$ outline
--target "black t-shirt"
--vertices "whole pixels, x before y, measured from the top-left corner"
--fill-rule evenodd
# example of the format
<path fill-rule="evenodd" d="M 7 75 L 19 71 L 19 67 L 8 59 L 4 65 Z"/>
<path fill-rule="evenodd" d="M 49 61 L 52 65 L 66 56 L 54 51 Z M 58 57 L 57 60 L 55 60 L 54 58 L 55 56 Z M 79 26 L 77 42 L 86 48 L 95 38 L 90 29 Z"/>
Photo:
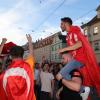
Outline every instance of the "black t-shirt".
<path fill-rule="evenodd" d="M 60 95 L 60 97 L 61 99 L 59 100 L 82 100 L 82 98 L 79 93 L 68 88 L 63 85 L 63 89 Z M 74 70 L 70 73 L 71 77 L 80 77 L 82 80 L 82 77 L 79 71 L 78 70 Z"/>

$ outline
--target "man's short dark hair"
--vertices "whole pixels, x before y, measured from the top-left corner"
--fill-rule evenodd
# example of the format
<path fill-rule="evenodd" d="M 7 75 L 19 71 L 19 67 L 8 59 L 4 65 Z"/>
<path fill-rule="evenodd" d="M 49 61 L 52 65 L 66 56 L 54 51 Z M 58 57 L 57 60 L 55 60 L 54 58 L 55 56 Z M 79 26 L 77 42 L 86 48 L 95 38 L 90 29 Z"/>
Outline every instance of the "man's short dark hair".
<path fill-rule="evenodd" d="M 23 58 L 24 53 L 24 49 L 20 46 L 13 46 L 10 50 L 10 54 L 12 57 L 19 58 L 19 57 Z"/>
<path fill-rule="evenodd" d="M 61 21 L 69 23 L 71 26 L 73 24 L 72 19 L 68 17 L 63 17 L 65 18 L 61 18 Z"/>

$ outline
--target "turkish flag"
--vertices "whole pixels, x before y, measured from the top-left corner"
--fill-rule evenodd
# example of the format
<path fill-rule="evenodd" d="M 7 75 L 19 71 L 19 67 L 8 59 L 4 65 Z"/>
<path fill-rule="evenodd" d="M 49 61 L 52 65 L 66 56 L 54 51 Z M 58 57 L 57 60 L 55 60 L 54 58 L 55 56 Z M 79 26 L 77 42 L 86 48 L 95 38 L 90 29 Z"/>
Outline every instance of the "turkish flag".
<path fill-rule="evenodd" d="M 83 51 L 85 58 L 84 57 L 85 63 L 85 68 L 84 66 L 81 70 L 82 75 L 83 73 L 83 81 L 84 85 L 88 86 L 92 86 L 95 87 L 100 98 L 100 69 L 97 63 L 95 55 L 93 50 L 90 45 L 90 44 L 81 32 L 79 28 L 76 26 L 72 26 L 71 33 L 73 34 L 74 33 L 78 34 L 77 35 L 80 39 L 82 43 L 82 48 L 84 49 L 84 53 Z"/>
<path fill-rule="evenodd" d="M 20 59 L 15 59 L 17 60 L 13 60 L 6 71 L 0 75 L 0 100 L 37 100 L 35 99 L 34 88 L 34 82 L 33 73 L 28 63 L 27 64 L 24 60 Z"/>

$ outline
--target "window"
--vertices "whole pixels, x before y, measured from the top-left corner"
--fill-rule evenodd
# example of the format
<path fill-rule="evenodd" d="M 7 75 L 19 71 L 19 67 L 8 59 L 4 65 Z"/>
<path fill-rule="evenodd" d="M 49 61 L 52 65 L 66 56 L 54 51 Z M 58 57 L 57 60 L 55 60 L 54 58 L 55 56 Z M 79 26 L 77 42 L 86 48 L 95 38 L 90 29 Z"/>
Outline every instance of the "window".
<path fill-rule="evenodd" d="M 88 30 L 86 28 L 84 31 L 84 35 L 87 35 L 88 34 Z"/>
<path fill-rule="evenodd" d="M 58 55 L 58 59 L 61 59 L 61 55 Z"/>
<path fill-rule="evenodd" d="M 56 42 L 58 42 L 59 41 L 59 37 L 56 37 Z"/>
<path fill-rule="evenodd" d="M 55 44 L 56 42 L 56 36 L 55 38 Z"/>
<path fill-rule="evenodd" d="M 57 57 L 55 53 L 55 55 L 55 60 Z"/>
<path fill-rule="evenodd" d="M 59 43 L 59 50 L 61 48 Z"/>
<path fill-rule="evenodd" d="M 98 27 L 94 27 L 94 34 L 97 34 L 98 32 Z"/>
<path fill-rule="evenodd" d="M 57 54 L 55 54 L 55 60 L 59 59 L 59 55 Z"/>
<path fill-rule="evenodd" d="M 94 43 L 94 50 L 96 51 L 100 50 L 99 43 L 98 41 Z"/>
<path fill-rule="evenodd" d="M 55 52 L 57 50 L 57 46 L 55 44 Z"/>
<path fill-rule="evenodd" d="M 53 53 L 51 57 L 53 61 L 54 58 Z"/>
<path fill-rule="evenodd" d="M 55 45 L 57 46 L 56 49 L 59 49 L 59 44 Z"/>
<path fill-rule="evenodd" d="M 54 51 L 54 48 L 52 46 L 52 51 Z"/>

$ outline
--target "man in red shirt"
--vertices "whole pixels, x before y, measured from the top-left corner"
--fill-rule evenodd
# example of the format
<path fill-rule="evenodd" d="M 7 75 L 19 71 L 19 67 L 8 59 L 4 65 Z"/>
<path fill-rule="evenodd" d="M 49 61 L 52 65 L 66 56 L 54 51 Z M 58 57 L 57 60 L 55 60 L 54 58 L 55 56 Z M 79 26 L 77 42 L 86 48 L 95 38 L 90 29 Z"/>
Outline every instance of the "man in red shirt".
<path fill-rule="evenodd" d="M 83 65 L 84 67 L 85 65 L 85 70 L 82 71 L 84 77 L 83 77 L 85 81 L 85 83 L 83 84 L 90 86 L 94 86 L 97 90 L 97 91 L 100 96 L 100 70 L 96 62 L 96 59 L 94 53 L 89 44 L 87 40 L 83 34 L 82 33 L 79 27 L 71 25 L 73 24 L 72 20 L 68 17 L 65 17 L 61 19 L 61 28 L 64 33 L 64 31 L 68 32 L 66 37 L 67 47 L 66 47 L 57 51 L 60 53 L 68 51 L 73 57 L 73 60 L 69 63 L 60 71 L 59 75 L 64 78 L 69 80 L 70 78 L 70 77 L 69 73 L 74 69 L 80 68 L 83 67 L 82 69 L 84 69 Z M 87 77 L 89 78 L 86 78 Z"/>
<path fill-rule="evenodd" d="M 35 99 L 34 90 L 34 83 L 33 72 L 30 66 L 30 64 L 23 60 L 25 59 L 23 59 L 24 49 L 20 46 L 15 46 L 11 48 L 10 51 L 10 55 L 12 59 L 12 60 L 11 64 L 10 64 L 5 72 L 0 75 L 0 100 L 37 100 Z M 27 35 L 27 38 L 30 46 L 33 43 L 29 42 L 32 41 L 29 39 L 31 39 L 30 35 Z"/>

